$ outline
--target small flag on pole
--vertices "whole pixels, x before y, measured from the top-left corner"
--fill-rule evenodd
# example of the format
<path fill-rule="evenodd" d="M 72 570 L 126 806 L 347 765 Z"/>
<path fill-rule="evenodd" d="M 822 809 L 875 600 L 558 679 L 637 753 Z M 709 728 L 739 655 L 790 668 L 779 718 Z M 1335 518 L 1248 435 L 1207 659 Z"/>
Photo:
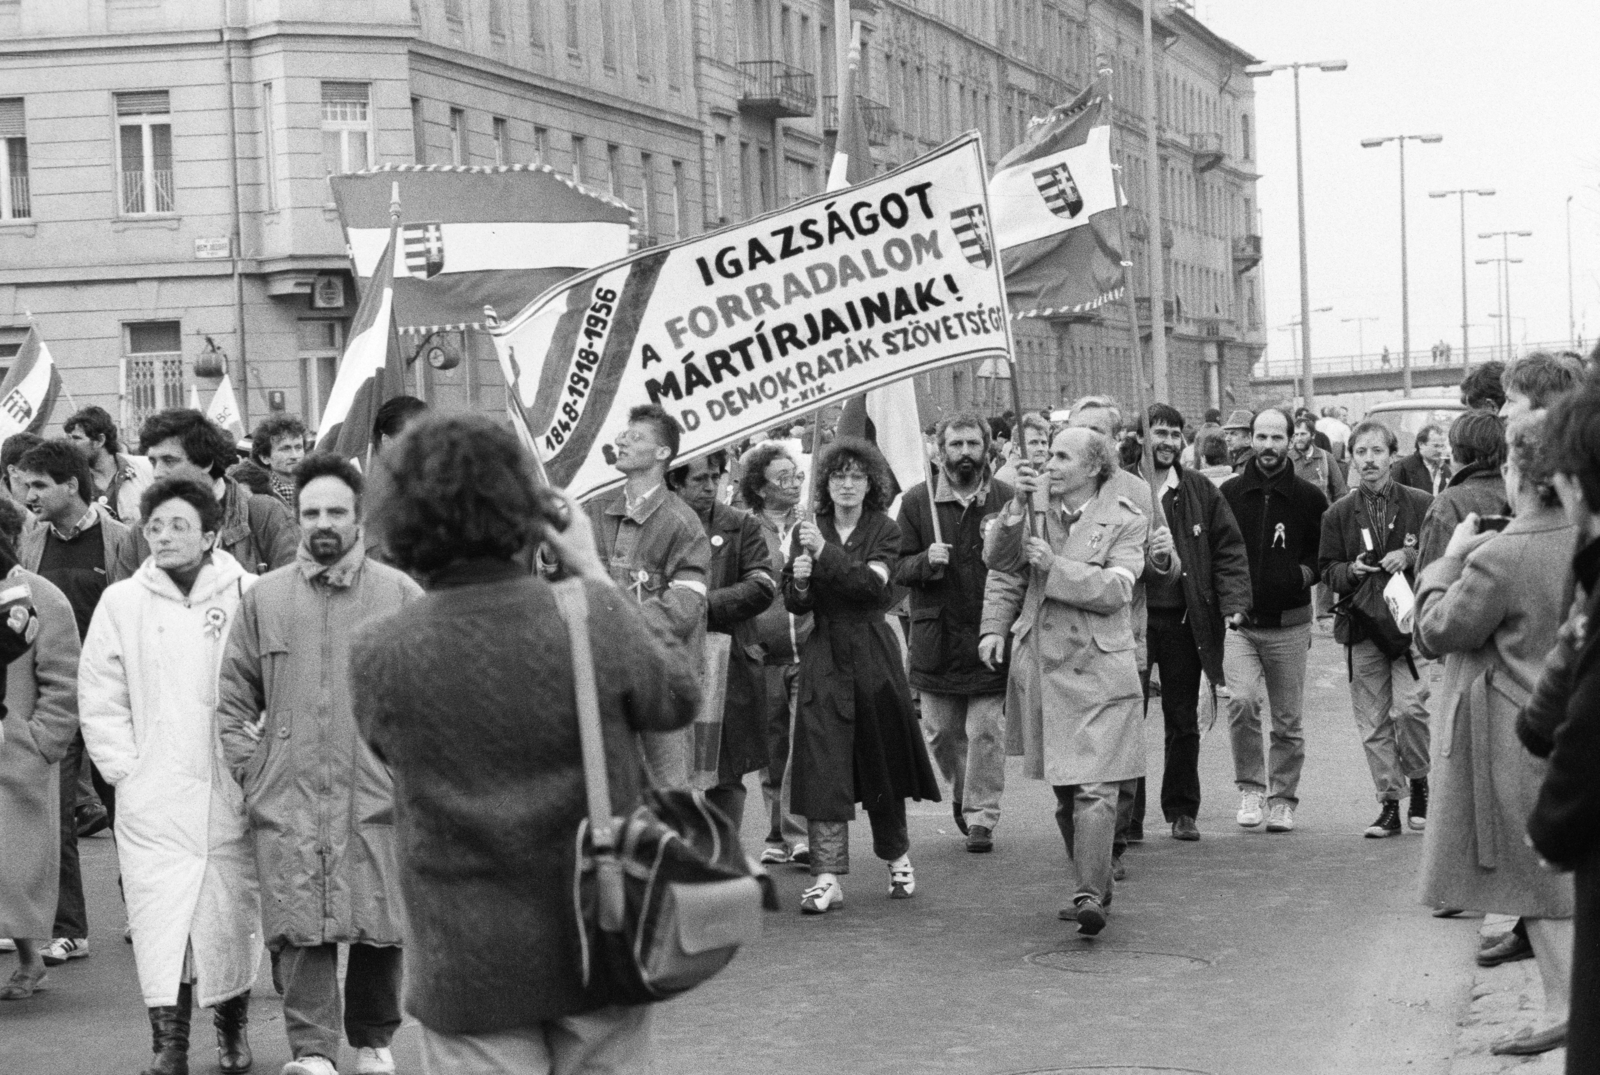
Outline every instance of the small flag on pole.
<path fill-rule="evenodd" d="M 201 404 L 197 385 L 191 382 L 188 391 L 188 409 L 199 411 L 203 410 Z"/>
<path fill-rule="evenodd" d="M 245 432 L 242 422 L 240 411 L 231 381 L 231 375 L 225 372 L 218 386 L 206 414 L 211 421 L 230 432 L 237 438 L 242 438 Z"/>
<path fill-rule="evenodd" d="M 1057 107 L 1031 128 L 1025 140 L 1000 161 L 988 186 L 995 239 L 1002 255 L 1008 300 L 1013 317 L 1053 317 L 1088 312 L 1120 297 L 1124 276 L 1116 234 L 1117 197 L 1110 151 L 1110 130 L 1104 83 L 1098 79 L 1072 102 Z"/>
<path fill-rule="evenodd" d="M 340 364 L 316 438 L 317 451 L 333 451 L 343 457 L 365 463 L 370 445 L 372 427 L 379 407 L 388 399 L 403 393 L 404 368 L 393 315 L 394 283 L 393 267 L 400 231 L 399 183 L 394 184 L 389 239 L 360 300 L 351 331 L 351 337 Z"/>
<path fill-rule="evenodd" d="M 31 327 L 0 386 L 0 439 L 21 432 L 38 433 L 48 422 L 62 384 L 59 372 L 51 354 L 35 325 Z"/>

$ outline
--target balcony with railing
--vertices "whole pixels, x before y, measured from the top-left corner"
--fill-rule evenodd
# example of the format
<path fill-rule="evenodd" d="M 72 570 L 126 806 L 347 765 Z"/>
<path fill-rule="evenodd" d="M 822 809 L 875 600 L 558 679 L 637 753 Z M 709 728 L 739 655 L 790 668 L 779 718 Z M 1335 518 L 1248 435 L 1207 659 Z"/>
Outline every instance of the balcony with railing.
<path fill-rule="evenodd" d="M 1262 236 L 1254 234 L 1235 236 L 1232 241 L 1232 259 L 1235 273 L 1242 274 L 1254 268 L 1262 261 Z"/>
<path fill-rule="evenodd" d="M 1141 324 L 1149 324 L 1151 317 L 1151 298 L 1147 296 L 1135 298 L 1136 314 Z M 1174 300 L 1163 300 L 1164 323 L 1168 326 L 1174 326 L 1178 310 Z"/>
<path fill-rule="evenodd" d="M 890 128 L 889 107 L 862 95 L 858 95 L 858 103 L 868 143 L 874 146 L 888 145 Z M 838 98 L 835 94 L 822 97 L 824 133 L 835 134 L 839 126 Z"/>
<path fill-rule="evenodd" d="M 12 175 L 9 180 L 7 201 L 2 215 L 9 219 L 25 219 L 31 217 L 31 202 L 29 178 L 27 175 Z"/>
<path fill-rule="evenodd" d="M 1202 173 L 1210 170 L 1221 164 L 1225 156 L 1221 135 L 1216 133 L 1191 133 L 1189 137 L 1190 147 L 1193 153 L 1195 170 Z"/>
<path fill-rule="evenodd" d="M 816 112 L 815 76 L 777 60 L 739 61 L 742 80 L 739 108 L 748 114 L 770 119 L 808 117 Z"/>
<path fill-rule="evenodd" d="M 173 173 L 170 169 L 156 169 L 139 172 L 121 172 L 121 210 L 124 215 L 171 213 L 175 209 Z"/>

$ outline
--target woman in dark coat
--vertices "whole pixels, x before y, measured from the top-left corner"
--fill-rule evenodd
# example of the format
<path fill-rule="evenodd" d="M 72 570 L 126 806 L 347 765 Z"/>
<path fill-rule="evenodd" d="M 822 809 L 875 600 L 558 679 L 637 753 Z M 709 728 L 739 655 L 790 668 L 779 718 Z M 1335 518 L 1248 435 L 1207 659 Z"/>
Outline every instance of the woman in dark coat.
<path fill-rule="evenodd" d="M 914 714 L 900 646 L 884 615 L 892 603 L 889 581 L 901 546 L 898 527 L 886 513 L 890 473 L 880 451 L 866 440 L 842 436 L 829 445 L 819 461 L 816 521 L 798 523 L 783 581 L 784 602 L 792 614 L 814 613 L 815 627 L 800 656 L 797 716 L 792 750 L 793 812 L 807 819 L 814 885 L 803 893 L 802 911 L 822 914 L 843 902 L 838 876 L 849 872 L 848 827 L 858 802 L 868 811 L 877 856 L 889 863 L 890 898 L 910 898 L 915 890 L 904 799 L 939 801 L 940 796 Z"/>
<path fill-rule="evenodd" d="M 566 530 L 547 531 L 548 506 L 534 488 L 532 462 L 513 435 L 479 416 L 451 415 L 420 421 L 382 455 L 372 518 L 395 565 L 424 581 L 425 596 L 358 629 L 351 653 L 351 695 L 362 734 L 393 771 L 399 883 L 407 929 L 405 1008 L 422 1024 L 423 1071 L 470 1075 L 550 1070 L 552 1052 L 561 1058 L 561 1070 L 641 1071 L 648 1067 L 650 1007 L 618 1004 L 585 979 L 574 899 L 575 839 L 587 811 L 570 642 L 551 584 L 527 572 L 524 555 L 543 538 L 567 573 L 584 580 L 613 815 L 628 816 L 640 803 L 642 769 L 636 733 L 673 731 L 691 722 L 699 700 L 697 669 L 647 627 L 635 603 L 613 585 L 597 554 L 588 519 L 569 502 Z"/>
<path fill-rule="evenodd" d="M 1600 1070 L 1600 391 L 1593 387 L 1560 400 L 1548 413 L 1546 430 L 1555 476 L 1553 481 L 1569 519 L 1578 528 L 1580 548 L 1573 564 L 1577 582 L 1590 597 L 1584 614 L 1575 621 L 1574 654 L 1566 700 L 1566 719 L 1556 730 L 1547 773 L 1527 829 L 1535 850 L 1554 867 L 1575 872 L 1574 944 L 1566 1067 L 1567 1075 L 1589 1075 Z"/>

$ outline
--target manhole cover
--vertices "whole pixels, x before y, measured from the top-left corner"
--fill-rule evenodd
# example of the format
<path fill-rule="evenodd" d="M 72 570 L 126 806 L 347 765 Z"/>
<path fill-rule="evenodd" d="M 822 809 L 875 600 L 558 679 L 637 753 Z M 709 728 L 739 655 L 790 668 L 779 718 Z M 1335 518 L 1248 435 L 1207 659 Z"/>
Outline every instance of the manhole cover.
<path fill-rule="evenodd" d="M 1194 1069 L 1153 1066 L 1134 1066 L 1121 1065 L 1102 1067 L 1082 1067 L 1040 1069 L 1011 1073 L 1011 1075 L 1209 1075 L 1209 1073 Z"/>
<path fill-rule="evenodd" d="M 1128 949 L 1084 948 L 1049 950 L 1026 956 L 1027 961 L 1037 966 L 1071 973 L 1135 975 L 1170 974 L 1193 970 L 1209 966 L 1208 960 L 1180 953 Z M 1182 1070 L 1178 1069 L 1106 1069 L 1063 1069 L 1068 1070 L 1093 1070 L 1110 1072 L 1124 1070 Z"/>

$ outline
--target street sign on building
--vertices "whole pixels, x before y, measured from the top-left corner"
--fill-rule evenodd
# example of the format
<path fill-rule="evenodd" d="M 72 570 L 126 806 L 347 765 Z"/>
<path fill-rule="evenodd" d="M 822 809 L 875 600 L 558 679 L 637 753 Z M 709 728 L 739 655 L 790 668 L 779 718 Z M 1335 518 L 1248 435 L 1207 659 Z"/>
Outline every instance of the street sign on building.
<path fill-rule="evenodd" d="M 231 242 L 228 236 L 197 238 L 194 241 L 194 255 L 196 259 L 227 259 L 231 257 Z"/>

